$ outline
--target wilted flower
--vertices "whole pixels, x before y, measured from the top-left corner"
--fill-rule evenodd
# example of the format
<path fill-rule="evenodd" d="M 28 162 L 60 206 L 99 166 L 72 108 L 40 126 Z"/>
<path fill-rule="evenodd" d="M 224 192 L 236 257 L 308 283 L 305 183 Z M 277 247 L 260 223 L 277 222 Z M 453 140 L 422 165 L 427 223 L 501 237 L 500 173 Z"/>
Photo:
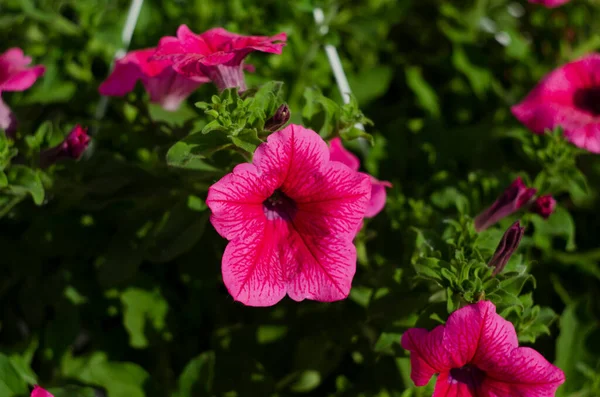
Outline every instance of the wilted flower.
<path fill-rule="evenodd" d="M 529 2 L 530 3 L 539 4 L 549 8 L 554 8 L 564 4 L 570 1 L 571 0 L 528 0 Z"/>
<path fill-rule="evenodd" d="M 253 162 L 237 165 L 234 170 L 210 187 L 206 202 L 212 212 L 211 221 L 217 232 L 230 241 L 222 257 L 222 274 L 225 285 L 234 299 L 250 306 L 270 306 L 281 300 L 286 294 L 296 301 L 307 299 L 329 302 L 347 298 L 356 268 L 356 250 L 353 241 L 369 200 L 371 188 L 368 177 L 330 159 L 327 145 L 317 133 L 298 125 L 289 125 L 282 130 L 269 135 L 267 142 L 260 145 L 254 153 Z"/>
<path fill-rule="evenodd" d="M 30 397 L 54 397 L 53 395 L 44 389 L 37 385 L 35 385 L 33 390 L 31 393 Z"/>
<path fill-rule="evenodd" d="M 475 228 L 478 232 L 483 231 L 503 218 L 512 214 L 528 203 L 535 194 L 537 190 L 534 188 L 527 188 L 520 177 L 517 177 L 513 182 L 491 206 L 485 210 L 475 218 Z"/>
<path fill-rule="evenodd" d="M 387 194 L 385 189 L 393 186 L 389 181 L 380 181 L 374 177 L 367 174 L 369 176 L 371 184 L 371 194 L 369 203 L 364 216 L 368 218 L 376 216 L 385 206 Z M 356 171 L 360 168 L 360 160 L 353 154 L 344 148 L 340 138 L 336 137 L 330 141 L 330 152 L 331 160 L 341 162 Z"/>
<path fill-rule="evenodd" d="M 524 233 L 525 227 L 521 227 L 519 221 L 517 221 L 511 225 L 504 234 L 500 242 L 495 251 L 493 256 L 488 264 L 489 267 L 494 267 L 493 275 L 499 274 L 504 268 L 513 254 L 517 249 Z"/>
<path fill-rule="evenodd" d="M 545 219 L 549 218 L 549 217 L 555 210 L 556 204 L 556 200 L 550 195 L 545 195 L 538 197 L 532 205 L 531 211 L 537 213 Z"/>
<path fill-rule="evenodd" d="M 200 73 L 190 77 L 184 76 L 174 71 L 169 60 L 151 61 L 147 59 L 155 53 L 154 48 L 131 51 L 125 56 L 117 61 L 114 69 L 110 75 L 99 87 L 99 94 L 107 96 L 122 96 L 133 90 L 137 81 L 140 80 L 150 96 L 151 102 L 158 103 L 165 109 L 171 111 L 177 110 L 181 103 L 185 99 L 202 84 L 211 80 Z"/>
<path fill-rule="evenodd" d="M 282 104 L 276 111 L 274 115 L 265 122 L 264 129 L 268 131 L 273 132 L 278 130 L 282 127 L 289 121 L 291 114 L 290 110 L 287 104 Z"/>
<path fill-rule="evenodd" d="M 574 144 L 579 147 L 595 153 L 600 153 L 600 54 L 590 54 L 557 69 L 545 76 L 523 101 L 511 108 L 512 112 L 517 119 L 535 133 L 542 134 L 546 130 L 561 126 L 567 139 Z"/>
<path fill-rule="evenodd" d="M 0 55 L 0 129 L 4 129 L 9 135 L 15 131 L 17 122 L 15 117 L 8 106 L 3 101 L 1 96 L 4 91 L 23 91 L 32 86 L 35 82 L 45 71 L 45 67 L 41 65 L 36 65 L 32 67 L 26 67 L 32 62 L 31 58 L 24 55 L 23 51 L 19 48 L 12 48 Z"/>
<path fill-rule="evenodd" d="M 87 134 L 87 128 L 84 128 L 79 125 L 76 125 L 62 143 L 52 148 L 44 150 L 40 154 L 40 167 L 46 167 L 62 159 L 68 158 L 75 159 L 79 159 L 89 144 L 90 138 Z"/>
<path fill-rule="evenodd" d="M 160 41 L 153 59 L 167 59 L 171 61 L 175 70 L 189 77 L 196 76 L 208 76 L 216 85 L 220 91 L 228 88 L 239 87 L 240 91 L 246 91 L 246 86 L 243 72 L 244 66 L 244 60 L 252 51 L 260 51 L 269 53 L 280 54 L 287 38 L 284 32 L 271 37 L 265 36 L 243 36 L 229 32 L 222 28 L 215 28 L 198 35 L 194 33 L 185 25 L 178 27 L 177 37 L 163 37 Z"/>
<path fill-rule="evenodd" d="M 421 328 L 412 328 L 404 333 L 401 341 L 402 347 L 411 352 L 411 378 L 417 387 L 426 385 L 434 374 L 438 374 L 433 396 L 480 397 L 553 397 L 557 388 L 565 381 L 564 373 L 549 362 L 535 350 L 527 347 L 518 347 L 518 339 L 513 325 L 496 313 L 495 305 L 488 301 L 481 301 L 462 308 L 451 314 L 446 323 L 435 328 L 430 332 Z"/>

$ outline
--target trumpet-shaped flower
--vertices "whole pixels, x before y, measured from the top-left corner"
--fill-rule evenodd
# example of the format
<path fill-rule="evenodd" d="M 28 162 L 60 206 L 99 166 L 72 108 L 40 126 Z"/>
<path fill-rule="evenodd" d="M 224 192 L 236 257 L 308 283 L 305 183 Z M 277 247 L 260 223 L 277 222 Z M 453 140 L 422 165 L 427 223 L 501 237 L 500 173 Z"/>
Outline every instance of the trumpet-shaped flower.
<path fill-rule="evenodd" d="M 171 111 L 177 110 L 181 103 L 185 99 L 202 84 L 211 80 L 202 74 L 186 77 L 174 71 L 169 60 L 151 61 L 149 59 L 155 52 L 154 47 L 130 52 L 122 58 L 116 61 L 115 67 L 111 74 L 99 87 L 100 94 L 107 96 L 123 96 L 134 89 L 136 83 L 139 79 L 150 96 L 151 102 L 160 104 L 165 109 Z"/>
<path fill-rule="evenodd" d="M 160 41 L 153 59 L 169 59 L 172 63 L 175 70 L 188 77 L 197 76 L 208 76 L 217 86 L 220 91 L 233 87 L 239 87 L 240 91 L 246 91 L 246 86 L 243 72 L 244 66 L 244 60 L 252 51 L 257 51 L 280 54 L 287 38 L 284 32 L 271 37 L 265 36 L 245 36 L 232 33 L 222 28 L 215 28 L 198 35 L 194 33 L 185 25 L 178 27 L 177 37 L 163 37 Z"/>
<path fill-rule="evenodd" d="M 534 133 L 541 134 L 547 129 L 553 129 L 558 126 L 562 127 L 565 137 L 575 145 L 594 153 L 600 153 L 600 54 L 590 54 L 556 69 L 544 77 L 523 101 L 511 108 L 513 115 Z"/>
<path fill-rule="evenodd" d="M 365 213 L 365 217 L 370 218 L 376 216 L 385 206 L 387 194 L 385 189 L 393 186 L 389 181 L 381 181 L 370 175 L 369 176 L 371 183 L 371 197 Z M 341 162 L 357 172 L 360 166 L 360 160 L 352 153 L 345 149 L 340 138 L 336 137 L 330 141 L 330 152 L 331 160 Z"/>
<path fill-rule="evenodd" d="M 513 182 L 492 205 L 485 210 L 475 218 L 475 229 L 479 232 L 486 229 L 505 217 L 510 215 L 518 210 L 525 205 L 528 204 L 537 191 L 535 188 L 527 188 L 519 176 Z"/>
<path fill-rule="evenodd" d="M 318 134 L 299 125 L 290 125 L 270 135 L 267 140 L 256 149 L 252 163 L 240 164 L 230 173 L 210 187 L 206 202 L 212 212 L 211 221 L 217 232 L 229 241 L 222 258 L 222 272 L 224 283 L 234 299 L 250 306 L 267 306 L 275 304 L 287 294 L 295 301 L 306 299 L 330 302 L 348 297 L 356 267 L 356 251 L 353 241 L 369 200 L 371 187 L 368 177 L 336 161 L 331 161 L 327 145 Z"/>
<path fill-rule="evenodd" d="M 44 389 L 37 385 L 36 385 L 32 391 L 30 397 L 54 397 L 53 395 Z"/>
<path fill-rule="evenodd" d="M 569 2 L 571 0 L 529 0 L 529 3 L 539 4 L 544 6 L 548 8 L 554 8 L 562 5 Z"/>
<path fill-rule="evenodd" d="M 425 329 L 417 328 L 410 329 L 402 335 L 401 345 L 411 352 L 411 378 L 417 386 L 426 385 L 434 374 L 438 374 L 433 397 L 554 397 L 556 389 L 565 381 L 564 373 L 531 348 L 519 347 L 516 333 L 513 325 L 496 313 L 496 307 L 489 301 L 482 301 L 459 309 L 450 315 L 445 325 L 440 325 L 430 332 Z"/>
<path fill-rule="evenodd" d="M 16 125 L 16 119 L 8 106 L 3 101 L 1 96 L 4 91 L 23 91 L 31 87 L 35 82 L 45 71 L 45 67 L 41 65 L 36 65 L 32 67 L 27 66 L 32 62 L 31 58 L 24 55 L 23 51 L 19 48 L 12 48 L 0 55 L 0 129 L 4 129 L 8 133 L 14 132 Z"/>

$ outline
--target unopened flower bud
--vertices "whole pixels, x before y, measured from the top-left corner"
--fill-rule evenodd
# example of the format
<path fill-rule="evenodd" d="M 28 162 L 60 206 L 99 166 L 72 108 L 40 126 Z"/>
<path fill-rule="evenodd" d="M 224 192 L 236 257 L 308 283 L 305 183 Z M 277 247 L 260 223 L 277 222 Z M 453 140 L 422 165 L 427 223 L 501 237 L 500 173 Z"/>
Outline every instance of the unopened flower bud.
<path fill-rule="evenodd" d="M 545 195 L 537 198 L 531 207 L 531 211 L 538 214 L 546 220 L 555 210 L 556 204 L 556 200 L 550 195 Z"/>
<path fill-rule="evenodd" d="M 504 234 L 489 263 L 487 265 L 494 268 L 493 275 L 499 274 L 504 268 L 513 254 L 517 249 L 524 233 L 525 227 L 521 227 L 519 221 L 514 222 Z"/>
<path fill-rule="evenodd" d="M 278 130 L 282 127 L 289 121 L 291 114 L 290 110 L 287 104 L 282 104 L 277 110 L 273 116 L 265 122 L 264 129 L 271 132 L 274 132 Z"/>
<path fill-rule="evenodd" d="M 68 158 L 75 159 L 79 159 L 89 144 L 90 138 L 87 134 L 87 128 L 84 128 L 79 125 L 76 125 L 62 143 L 55 147 L 45 150 L 40 153 L 40 166 L 44 168 L 62 159 Z"/>

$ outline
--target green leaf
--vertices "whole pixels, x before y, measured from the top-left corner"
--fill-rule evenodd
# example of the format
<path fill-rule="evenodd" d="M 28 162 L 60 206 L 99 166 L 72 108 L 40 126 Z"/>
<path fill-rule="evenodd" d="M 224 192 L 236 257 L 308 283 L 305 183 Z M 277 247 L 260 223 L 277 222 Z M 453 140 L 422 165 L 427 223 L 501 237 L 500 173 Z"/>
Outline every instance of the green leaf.
<path fill-rule="evenodd" d="M 575 241 L 575 224 L 569 212 L 563 206 L 557 206 L 555 211 L 547 220 L 537 216 L 531 218 L 535 228 L 533 236 L 533 240 L 536 246 L 547 251 L 552 248 L 552 241 L 553 237 L 562 237 L 566 242 L 566 250 L 571 251 L 576 248 Z"/>
<path fill-rule="evenodd" d="M 376 343 L 374 347 L 374 351 L 379 353 L 383 353 L 394 354 L 393 346 L 397 345 L 398 347 L 400 344 L 401 334 L 397 333 L 392 333 L 382 332 Z"/>
<path fill-rule="evenodd" d="M 19 372 L 14 366 L 11 360 L 5 355 L 0 353 L 0 396 L 7 397 L 17 396 L 18 395 L 27 393 L 28 389 L 26 381 L 19 373 Z"/>
<path fill-rule="evenodd" d="M 47 390 L 55 397 L 96 397 L 96 391 L 92 388 L 88 387 L 68 386 L 63 388 L 52 388 Z"/>
<path fill-rule="evenodd" d="M 278 340 L 284 337 L 287 333 L 287 326 L 277 325 L 260 325 L 257 330 L 256 337 L 259 344 L 264 344 L 273 342 Z"/>
<path fill-rule="evenodd" d="M 249 153 L 254 153 L 258 145 L 259 145 L 263 142 L 258 138 L 257 131 L 253 129 L 249 129 L 241 133 L 236 136 L 229 136 L 233 144 Z"/>
<path fill-rule="evenodd" d="M 173 145 L 167 152 L 166 159 L 168 165 L 176 167 L 204 171 L 211 171 L 220 172 L 220 170 L 203 161 L 215 152 L 225 149 L 232 144 L 229 140 L 223 133 L 213 132 L 215 133 L 201 134 L 197 133 L 189 136 Z"/>
<path fill-rule="evenodd" d="M 419 105 L 435 118 L 440 118 L 440 113 L 439 100 L 436 93 L 423 77 L 420 68 L 415 66 L 412 66 L 405 69 L 406 79 L 407 84 L 416 95 Z"/>
<path fill-rule="evenodd" d="M 150 291 L 132 287 L 125 290 L 121 295 L 121 301 L 124 307 L 123 314 L 123 319 L 124 325 L 130 337 L 130 345 L 135 348 L 144 348 L 148 346 L 148 341 L 143 330 L 148 322 L 156 331 L 162 331 L 165 327 L 165 320 L 168 310 L 168 305 L 166 301 L 158 290 Z"/>
<path fill-rule="evenodd" d="M 90 355 L 74 357 L 69 353 L 64 356 L 61 365 L 61 371 L 62 375 L 68 378 L 76 379 L 84 383 L 105 388 L 109 397 L 145 397 L 143 386 L 149 375 L 143 368 L 136 364 L 128 362 L 121 362 L 109 361 L 105 352 L 95 352 Z"/>
<path fill-rule="evenodd" d="M 314 370 L 304 370 L 297 376 L 297 380 L 290 386 L 290 390 L 297 393 L 304 393 L 309 392 L 319 386 L 321 382 L 321 376 L 319 372 Z"/>
<path fill-rule="evenodd" d="M 212 350 L 201 354 L 187 363 L 178 380 L 178 390 L 173 397 L 196 397 L 211 396 L 212 387 L 215 375 L 215 354 Z"/>
<path fill-rule="evenodd" d="M 15 165 L 8 170 L 7 175 L 11 191 L 17 195 L 21 195 L 30 194 L 35 204 L 41 205 L 44 199 L 44 188 L 39 174 L 34 170 L 22 165 Z"/>

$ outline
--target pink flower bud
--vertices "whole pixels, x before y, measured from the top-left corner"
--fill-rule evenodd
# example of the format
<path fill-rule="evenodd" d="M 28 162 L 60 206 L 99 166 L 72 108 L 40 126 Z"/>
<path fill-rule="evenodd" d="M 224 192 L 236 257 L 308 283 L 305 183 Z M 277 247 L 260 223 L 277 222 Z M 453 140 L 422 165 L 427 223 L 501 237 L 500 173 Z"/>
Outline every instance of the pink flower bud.
<path fill-rule="evenodd" d="M 540 215 L 545 219 L 549 218 L 549 217 L 555 210 L 556 204 L 556 200 L 550 195 L 544 195 L 537 198 L 531 207 L 531 211 Z"/>
<path fill-rule="evenodd" d="M 264 129 L 271 132 L 274 132 L 278 130 L 282 127 L 289 121 L 291 114 L 289 107 L 285 103 L 278 108 L 273 116 L 265 122 Z"/>
<path fill-rule="evenodd" d="M 492 258 L 488 264 L 489 267 L 494 267 L 493 275 L 499 274 L 504 268 L 513 254 L 517 249 L 524 233 L 525 228 L 520 226 L 519 220 L 510 226 L 504 234 Z"/>
<path fill-rule="evenodd" d="M 68 158 L 75 159 L 79 159 L 89 144 L 90 138 L 87 134 L 87 128 L 84 128 L 79 125 L 76 125 L 62 143 L 55 147 L 45 150 L 40 153 L 40 166 L 44 168 L 62 159 Z"/>

